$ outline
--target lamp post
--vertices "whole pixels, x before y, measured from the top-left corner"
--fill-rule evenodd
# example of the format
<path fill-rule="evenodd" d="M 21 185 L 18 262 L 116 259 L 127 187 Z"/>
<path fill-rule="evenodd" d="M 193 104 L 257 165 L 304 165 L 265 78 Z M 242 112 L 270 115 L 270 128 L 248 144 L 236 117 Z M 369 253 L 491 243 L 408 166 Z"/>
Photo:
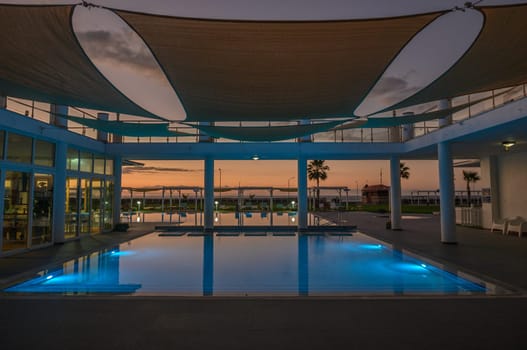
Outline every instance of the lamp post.
<path fill-rule="evenodd" d="M 140 211 L 141 201 L 137 201 L 138 209 L 138 211 L 137 222 L 141 222 L 141 216 Z"/>
<path fill-rule="evenodd" d="M 356 196 L 358 202 L 360 198 L 359 195 L 359 190 L 358 181 L 354 181 L 356 182 Z"/>
<path fill-rule="evenodd" d="M 295 177 L 293 176 L 289 178 L 288 177 L 287 193 L 287 204 L 289 207 L 289 200 L 290 184 L 290 180 L 294 179 Z"/>

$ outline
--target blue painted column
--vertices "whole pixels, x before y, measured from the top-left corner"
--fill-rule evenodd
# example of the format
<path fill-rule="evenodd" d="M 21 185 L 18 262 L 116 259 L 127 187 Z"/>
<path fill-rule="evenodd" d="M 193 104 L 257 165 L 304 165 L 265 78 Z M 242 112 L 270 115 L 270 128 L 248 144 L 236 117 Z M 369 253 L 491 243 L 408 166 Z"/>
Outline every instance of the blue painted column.
<path fill-rule="evenodd" d="M 98 130 L 97 131 L 97 140 L 101 142 L 107 143 L 108 141 L 108 133 L 104 131 Z M 109 119 L 109 114 L 104 112 L 101 112 L 97 113 L 97 119 L 103 121 L 108 121 Z"/>
<path fill-rule="evenodd" d="M 390 158 L 390 179 L 391 183 L 390 194 L 391 221 L 391 230 L 401 230 L 401 190 L 400 167 L 400 156 L 395 155 Z"/>
<path fill-rule="evenodd" d="M 447 126 L 452 124 L 452 116 L 451 114 L 437 120 L 440 128 Z M 438 109 L 441 110 L 447 109 L 451 108 L 451 101 L 448 99 L 443 99 L 439 101 Z"/>
<path fill-rule="evenodd" d="M 298 162 L 298 172 L 297 176 L 298 182 L 298 209 L 297 213 L 298 223 L 298 230 L 300 231 L 307 230 L 308 222 L 308 213 L 307 178 L 307 160 L 303 157 L 299 157 Z"/>
<path fill-rule="evenodd" d="M 204 199 L 204 231 L 212 231 L 214 224 L 214 159 L 211 157 L 207 157 L 205 160 L 204 183 L 205 198 Z"/>
<path fill-rule="evenodd" d="M 55 170 L 53 190 L 53 220 L 52 224 L 53 238 L 53 243 L 61 243 L 65 241 L 65 230 L 66 184 L 67 147 L 67 144 L 63 142 L 57 142 L 55 150 Z"/>
<path fill-rule="evenodd" d="M 50 124 L 61 128 L 66 129 L 67 127 L 67 119 L 64 118 L 59 115 L 68 115 L 68 110 L 69 112 L 68 106 L 52 104 L 50 106 Z"/>
<path fill-rule="evenodd" d="M 113 163 L 114 186 L 112 214 L 113 216 L 113 227 L 120 222 L 121 201 L 122 183 L 122 157 L 116 157 L 113 159 L 114 165 Z"/>
<path fill-rule="evenodd" d="M 441 230 L 441 243 L 453 244 L 457 243 L 456 236 L 455 211 L 454 204 L 455 197 L 454 196 L 453 163 L 451 145 L 446 142 L 440 142 L 437 147 L 438 147 L 439 178 L 440 190 L 440 208 Z"/>

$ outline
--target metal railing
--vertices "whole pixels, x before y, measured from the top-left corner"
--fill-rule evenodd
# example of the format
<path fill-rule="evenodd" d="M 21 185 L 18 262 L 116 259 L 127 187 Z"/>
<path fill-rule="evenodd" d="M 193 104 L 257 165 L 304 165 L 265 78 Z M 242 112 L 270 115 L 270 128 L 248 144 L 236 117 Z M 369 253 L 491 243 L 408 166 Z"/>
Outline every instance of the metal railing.
<path fill-rule="evenodd" d="M 452 123 L 454 124 L 500 107 L 508 103 L 527 97 L 527 87 L 525 83 L 517 86 L 457 97 L 451 100 L 451 107 L 457 106 L 487 97 L 488 99 L 457 112 L 452 115 Z M 355 143 L 403 142 L 403 126 L 384 128 L 358 128 L 342 130 L 332 130 L 311 135 L 307 141 L 312 142 Z M 146 137 L 116 136 L 112 134 L 108 135 L 108 142 L 133 143 L 197 143 L 208 135 L 200 134 L 198 129 L 185 125 L 179 124 L 168 129 L 172 131 L 186 133 L 192 136 Z M 51 123 L 51 105 L 47 103 L 8 97 L 6 108 L 11 111 L 47 123 Z M 424 136 L 439 129 L 439 124 L 437 120 L 413 123 L 414 133 L 413 138 Z M 67 129 L 78 134 L 95 139 L 98 135 L 96 130 L 68 120 Z M 109 120 L 131 121 L 141 124 L 155 123 L 160 121 L 140 119 L 132 116 L 120 116 L 114 113 L 109 113 Z M 96 118 L 97 111 L 88 111 L 74 107 L 69 107 L 68 113 L 73 116 L 85 118 Z M 230 124 L 244 126 L 267 125 L 271 126 L 284 125 L 284 122 L 239 122 Z M 247 141 L 237 141 L 221 138 L 209 141 L 219 143 L 251 143 Z M 290 139 L 279 142 L 306 142 L 306 140 Z M 395 115 L 401 115 L 404 110 L 397 110 Z"/>

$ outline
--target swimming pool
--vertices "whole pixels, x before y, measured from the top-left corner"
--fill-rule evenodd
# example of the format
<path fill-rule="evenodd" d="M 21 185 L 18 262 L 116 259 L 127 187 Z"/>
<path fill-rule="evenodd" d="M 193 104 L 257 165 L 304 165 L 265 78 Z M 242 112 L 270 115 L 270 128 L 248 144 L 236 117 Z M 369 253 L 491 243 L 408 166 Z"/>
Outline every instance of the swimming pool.
<path fill-rule="evenodd" d="M 271 296 L 360 295 L 407 295 L 486 294 L 491 288 L 483 282 L 474 282 L 438 268 L 428 263 L 397 251 L 361 233 L 349 233 L 314 235 L 297 234 L 292 231 L 283 233 L 250 232 L 245 233 L 227 232 L 208 235 L 159 236 L 159 232 L 154 232 L 111 249 L 93 253 L 67 262 L 56 268 L 42 271 L 34 278 L 5 289 L 9 293 L 60 293 L 64 294 L 109 293 L 138 295 L 215 296 L 246 296 L 267 295 Z"/>

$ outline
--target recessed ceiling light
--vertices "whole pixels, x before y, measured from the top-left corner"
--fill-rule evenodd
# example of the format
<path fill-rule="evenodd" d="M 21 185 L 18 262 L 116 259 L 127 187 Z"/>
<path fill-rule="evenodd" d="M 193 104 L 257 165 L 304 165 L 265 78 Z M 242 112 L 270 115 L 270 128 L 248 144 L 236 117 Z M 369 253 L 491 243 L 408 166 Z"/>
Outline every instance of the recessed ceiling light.
<path fill-rule="evenodd" d="M 503 146 L 505 151 L 508 151 L 509 149 L 510 148 L 516 144 L 516 142 L 511 140 L 507 141 L 503 141 L 502 143 L 502 147 Z"/>

